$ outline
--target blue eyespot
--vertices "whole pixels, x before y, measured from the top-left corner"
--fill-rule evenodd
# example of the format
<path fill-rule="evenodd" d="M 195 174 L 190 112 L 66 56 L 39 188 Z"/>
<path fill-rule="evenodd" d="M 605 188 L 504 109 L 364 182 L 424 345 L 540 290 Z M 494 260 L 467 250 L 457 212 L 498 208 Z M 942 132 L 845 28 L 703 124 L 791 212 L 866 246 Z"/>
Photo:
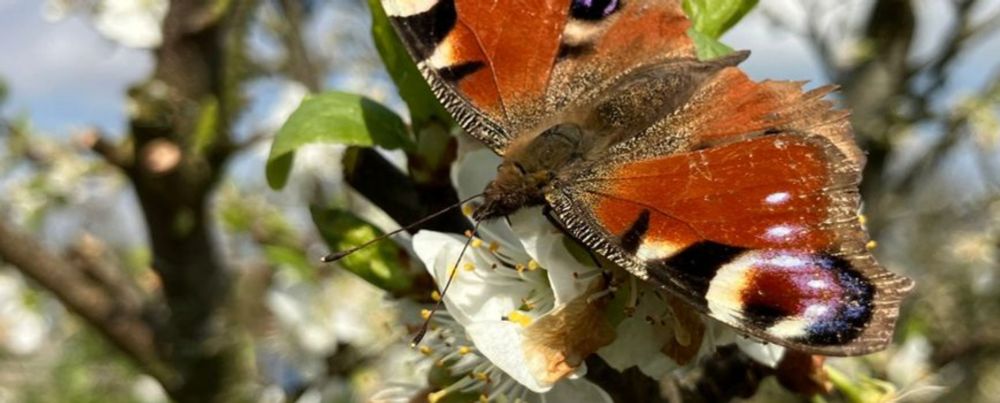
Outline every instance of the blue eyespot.
<path fill-rule="evenodd" d="M 612 14 L 620 8 L 620 0 L 573 0 L 570 11 L 572 17 L 577 19 L 594 21 L 602 19 Z"/>

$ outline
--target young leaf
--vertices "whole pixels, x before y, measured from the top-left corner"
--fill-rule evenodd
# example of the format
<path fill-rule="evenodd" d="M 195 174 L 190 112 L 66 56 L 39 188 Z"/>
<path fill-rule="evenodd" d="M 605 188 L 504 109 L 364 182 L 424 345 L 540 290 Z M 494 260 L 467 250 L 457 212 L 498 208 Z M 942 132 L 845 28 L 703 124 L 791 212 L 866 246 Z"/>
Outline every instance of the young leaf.
<path fill-rule="evenodd" d="M 733 52 L 733 49 L 717 40 L 694 29 L 695 28 L 690 28 L 687 32 L 688 36 L 691 37 L 695 44 L 698 58 L 701 60 L 711 60 Z"/>
<path fill-rule="evenodd" d="M 704 60 L 714 59 L 732 52 L 732 48 L 720 42 L 718 38 L 746 15 L 757 4 L 757 0 L 683 0 L 683 7 L 684 11 L 692 21 L 692 26 L 687 33 L 695 43 L 699 59 Z"/>
<path fill-rule="evenodd" d="M 406 269 L 405 255 L 396 244 L 389 240 L 385 240 L 357 251 L 337 261 L 340 266 L 357 275 L 372 284 L 386 291 L 401 291 L 409 288 L 412 280 Z M 313 206 L 310 209 L 313 221 L 323 238 L 332 251 L 343 251 L 373 239 L 383 234 L 377 228 L 360 218 L 342 209 Z"/>
<path fill-rule="evenodd" d="M 266 175 L 269 185 L 275 189 L 280 189 L 286 184 L 293 160 L 295 150 L 304 145 L 316 143 L 327 143 L 362 146 L 378 146 L 388 149 L 411 149 L 413 144 L 406 126 L 398 115 L 381 104 L 360 95 L 333 91 L 306 97 L 277 133 L 271 148 L 266 167 Z"/>
<path fill-rule="evenodd" d="M 683 0 L 683 8 L 693 23 L 693 29 L 713 39 L 717 39 L 746 15 L 751 10 L 756 6 L 758 0 Z"/>

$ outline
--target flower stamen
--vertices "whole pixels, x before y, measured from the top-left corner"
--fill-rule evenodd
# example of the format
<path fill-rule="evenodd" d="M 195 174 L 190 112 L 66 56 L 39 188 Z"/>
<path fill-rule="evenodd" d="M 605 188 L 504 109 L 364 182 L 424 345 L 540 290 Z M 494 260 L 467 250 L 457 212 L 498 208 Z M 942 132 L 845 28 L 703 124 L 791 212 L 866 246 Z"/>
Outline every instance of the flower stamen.
<path fill-rule="evenodd" d="M 526 327 L 530 325 L 533 319 L 528 315 L 525 314 L 520 311 L 515 310 L 508 314 L 505 318 L 505 320 L 521 325 L 522 327 Z"/>

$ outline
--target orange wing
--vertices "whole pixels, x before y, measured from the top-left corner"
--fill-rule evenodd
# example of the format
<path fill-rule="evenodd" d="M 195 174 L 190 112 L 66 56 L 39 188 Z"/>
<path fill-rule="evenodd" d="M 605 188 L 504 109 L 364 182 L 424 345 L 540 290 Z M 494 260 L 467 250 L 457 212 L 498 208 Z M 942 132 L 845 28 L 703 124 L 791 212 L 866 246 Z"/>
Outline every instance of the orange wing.
<path fill-rule="evenodd" d="M 694 46 L 685 33 L 689 24 L 677 1 L 639 0 L 628 1 L 608 0 L 502 0 L 486 4 L 477 0 L 382 0 L 387 14 L 438 98 L 465 130 L 501 154 L 513 137 L 576 103 L 586 103 L 600 95 L 599 89 L 612 85 L 613 78 L 645 65 L 676 58 L 695 59 Z"/>
<path fill-rule="evenodd" d="M 678 293 L 706 314 L 756 337 L 809 352 L 830 355 L 862 354 L 882 349 L 889 342 L 901 299 L 912 283 L 881 268 L 864 246 L 869 240 L 858 218 L 861 155 L 851 140 L 845 113 L 832 110 L 829 103 L 821 99 L 828 88 L 802 93 L 797 84 L 775 82 L 753 83 L 734 67 L 725 68 L 700 87 L 685 105 L 632 140 L 616 145 L 603 157 L 564 177 L 549 200 L 559 221 L 576 238 L 638 276 Z"/>

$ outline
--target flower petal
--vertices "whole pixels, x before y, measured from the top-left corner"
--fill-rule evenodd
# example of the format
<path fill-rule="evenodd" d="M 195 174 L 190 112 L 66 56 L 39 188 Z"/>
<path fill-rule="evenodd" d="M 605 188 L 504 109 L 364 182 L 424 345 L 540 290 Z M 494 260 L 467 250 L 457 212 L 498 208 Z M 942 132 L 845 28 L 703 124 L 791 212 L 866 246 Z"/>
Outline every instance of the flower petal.
<path fill-rule="evenodd" d="M 484 321 L 471 324 L 465 328 L 468 335 L 475 345 L 478 351 L 484 355 L 487 359 L 513 379 L 530 390 L 537 393 L 544 393 L 552 388 L 552 382 L 545 382 L 533 372 L 525 354 L 524 345 L 523 329 L 520 325 L 506 321 Z"/>
<path fill-rule="evenodd" d="M 485 188 L 496 176 L 497 168 L 501 162 L 501 158 L 491 151 L 485 148 L 481 148 L 467 152 L 460 156 L 453 165 L 451 174 L 452 182 L 456 188 L 459 197 L 463 199 L 482 192 Z"/>
<path fill-rule="evenodd" d="M 756 361 L 773 369 L 781 359 L 785 352 L 785 348 L 779 345 L 771 343 L 762 343 L 743 337 L 736 337 L 736 346 L 747 355 Z"/>
<path fill-rule="evenodd" d="M 601 357 L 613 368 L 620 372 L 637 365 L 644 373 L 657 379 L 673 369 L 677 368 L 677 364 L 661 351 L 676 339 L 672 328 L 674 322 L 669 315 L 670 311 L 664 301 L 656 296 L 656 292 L 651 284 L 638 283 L 635 291 L 631 286 L 618 292 L 638 292 L 640 296 L 634 313 L 621 321 L 616 328 L 616 333 L 626 337 L 619 337 L 611 344 L 598 351 Z"/>
<path fill-rule="evenodd" d="M 613 402 L 610 396 L 602 389 L 598 386 L 584 379 L 568 380 L 557 383 L 548 393 L 539 395 L 538 400 L 542 403 L 566 403 L 589 402 L 600 403 L 604 402 L 609 403 Z"/>
<path fill-rule="evenodd" d="M 547 287 L 541 279 L 531 279 L 531 273 L 525 273 L 524 277 L 503 276 L 497 271 L 510 269 L 503 268 L 491 269 L 495 261 L 485 252 L 476 248 L 468 248 L 461 262 L 456 265 L 457 259 L 465 243 L 465 237 L 431 231 L 420 231 L 413 237 L 413 249 L 424 263 L 440 289 L 444 288 L 452 267 L 457 267 L 454 280 L 443 299 L 448 310 L 461 325 L 466 326 L 478 321 L 497 321 L 522 305 L 522 300 L 538 293 L 539 289 Z"/>
<path fill-rule="evenodd" d="M 604 313 L 609 299 L 601 297 L 591 301 L 591 296 L 604 290 L 604 282 L 599 278 L 587 291 L 565 305 L 558 307 L 550 313 L 541 317 L 525 329 L 525 352 L 532 370 L 542 378 L 544 382 L 555 382 L 571 375 L 581 368 L 586 357 L 615 340 L 615 332 Z"/>
<path fill-rule="evenodd" d="M 670 333 L 665 331 L 658 332 L 659 327 L 651 325 L 645 321 L 644 316 L 636 315 L 625 319 L 616 327 L 616 332 L 619 336 L 613 343 L 598 350 L 598 354 L 613 368 L 620 372 L 634 366 L 660 367 L 665 365 L 657 361 L 670 362 L 659 350 L 668 340 Z"/>
<path fill-rule="evenodd" d="M 557 307 L 567 303 L 587 291 L 589 286 L 602 272 L 595 264 L 583 263 L 567 248 L 567 242 L 574 242 L 559 229 L 552 225 L 543 215 L 540 207 L 523 209 L 513 214 L 509 218 L 514 233 L 521 242 L 527 252 L 539 265 L 547 270 L 550 281 L 555 297 Z"/>

